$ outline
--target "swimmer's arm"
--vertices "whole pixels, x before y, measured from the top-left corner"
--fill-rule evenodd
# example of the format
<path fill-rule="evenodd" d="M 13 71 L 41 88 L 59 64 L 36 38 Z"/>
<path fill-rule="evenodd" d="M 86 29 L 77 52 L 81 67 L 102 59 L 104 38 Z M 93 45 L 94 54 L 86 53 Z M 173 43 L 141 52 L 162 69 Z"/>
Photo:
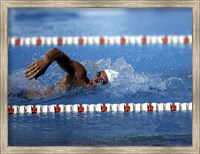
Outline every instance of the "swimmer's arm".
<path fill-rule="evenodd" d="M 81 64 L 75 61 L 73 61 L 73 65 L 75 69 L 75 70 L 74 74 L 76 79 L 79 83 L 81 85 L 84 87 L 88 87 L 87 86 L 90 81 L 87 76 L 87 72 L 84 66 Z"/>
<path fill-rule="evenodd" d="M 50 60 L 50 63 L 54 62 L 55 60 L 59 66 L 72 77 L 73 77 L 75 70 L 74 65 L 73 61 L 74 62 L 70 57 L 60 50 L 56 48 L 52 48 L 45 56 L 46 60 L 47 58 L 49 62 Z"/>
<path fill-rule="evenodd" d="M 50 50 L 45 56 L 50 62 L 51 64 L 54 61 L 56 61 L 59 66 L 66 72 L 68 73 L 68 75 L 66 79 L 66 85 L 70 83 L 71 83 L 72 79 L 74 79 L 76 80 L 84 86 L 89 82 L 89 79 L 88 79 L 86 70 L 84 66 L 78 62 L 73 60 L 67 55 L 63 52 L 56 48 L 54 48 Z"/>
<path fill-rule="evenodd" d="M 36 61 L 29 65 L 26 71 L 25 72 L 25 76 L 30 80 L 34 78 L 36 79 L 40 76 L 44 74 L 47 69 L 52 62 L 56 61 L 60 67 L 72 77 L 73 77 L 75 68 L 74 69 L 73 60 L 71 60 L 69 56 L 68 56 L 63 52 L 56 48 L 52 48 L 43 58 Z"/>
<path fill-rule="evenodd" d="M 52 94 L 55 90 L 57 88 L 61 88 L 66 91 L 67 89 L 66 85 L 66 81 L 69 80 L 70 77 L 68 76 L 69 77 L 65 77 L 54 86 L 52 86 L 52 87 L 48 89 L 43 92 L 33 91 L 28 91 L 26 95 L 28 99 L 32 99 L 41 98 L 52 95 Z"/>

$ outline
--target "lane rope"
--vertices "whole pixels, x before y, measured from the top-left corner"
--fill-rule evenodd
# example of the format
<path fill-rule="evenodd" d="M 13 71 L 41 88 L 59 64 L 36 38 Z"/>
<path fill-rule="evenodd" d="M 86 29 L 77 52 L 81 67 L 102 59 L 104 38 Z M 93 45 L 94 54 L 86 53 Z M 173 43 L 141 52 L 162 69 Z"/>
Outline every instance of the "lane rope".
<path fill-rule="evenodd" d="M 103 104 L 99 103 L 99 104 L 73 104 L 68 104 L 66 105 L 62 104 L 58 105 L 54 104 L 50 105 L 26 105 L 28 106 L 23 105 L 17 106 L 19 105 L 13 105 L 8 107 L 8 113 L 11 114 L 24 114 L 29 113 L 27 114 L 44 113 L 54 113 L 73 112 L 131 112 L 150 111 L 192 111 L 192 102 L 186 103 L 187 102 L 182 103 L 180 102 L 170 103 L 172 102 L 164 103 L 158 103 L 152 102 L 154 103 L 135 103 L 137 104 L 132 103 L 110 104 L 109 103 Z"/>
<path fill-rule="evenodd" d="M 9 45 L 14 46 L 38 46 L 49 45 L 47 46 L 54 45 L 104 45 L 126 45 L 131 44 L 129 45 L 139 44 L 143 45 L 148 44 L 191 44 L 192 42 L 192 35 L 170 35 L 166 36 L 162 35 L 156 36 L 157 35 L 147 36 L 139 35 L 137 36 L 102 36 L 104 37 L 98 36 L 78 36 L 72 37 L 68 36 L 64 37 L 17 37 L 10 37 L 8 41 Z"/>

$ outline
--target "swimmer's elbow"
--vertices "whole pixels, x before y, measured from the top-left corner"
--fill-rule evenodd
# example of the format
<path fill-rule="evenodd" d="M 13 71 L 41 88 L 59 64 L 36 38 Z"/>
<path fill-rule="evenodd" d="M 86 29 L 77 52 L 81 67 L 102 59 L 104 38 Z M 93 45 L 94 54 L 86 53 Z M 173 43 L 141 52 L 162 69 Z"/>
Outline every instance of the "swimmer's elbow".
<path fill-rule="evenodd" d="M 58 48 L 54 47 L 49 50 L 51 51 L 60 51 Z"/>
<path fill-rule="evenodd" d="M 49 60 L 51 63 L 56 60 L 60 57 L 62 56 L 62 51 L 58 50 L 60 49 L 55 48 L 51 48 L 45 56 L 45 58 Z"/>

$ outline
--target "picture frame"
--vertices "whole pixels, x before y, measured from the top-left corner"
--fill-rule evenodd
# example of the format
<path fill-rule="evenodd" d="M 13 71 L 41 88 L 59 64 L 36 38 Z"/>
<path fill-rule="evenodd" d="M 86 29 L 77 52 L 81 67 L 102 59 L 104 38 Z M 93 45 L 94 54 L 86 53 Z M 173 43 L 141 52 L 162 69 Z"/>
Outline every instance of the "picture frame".
<path fill-rule="evenodd" d="M 4 154 L 11 153 L 174 153 L 200 153 L 199 146 L 199 142 L 200 137 L 199 130 L 199 114 L 200 109 L 199 105 L 200 101 L 200 47 L 200 5 L 200 0 L 189 0 L 175 1 L 159 0 L 155 1 L 147 0 L 149 1 L 124 0 L 108 1 L 86 0 L 84 1 L 80 0 L 74 1 L 76 0 L 54 1 L 44 0 L 40 1 L 24 0 L 20 1 L 16 0 L 10 1 L 5 0 L 1 0 L 1 40 L 0 51 L 1 67 L 0 72 L 1 76 L 0 80 L 0 86 L 1 90 L 0 99 L 1 106 L 0 107 L 0 115 L 1 120 L 0 135 L 1 142 L 0 149 L 0 153 Z M 192 147 L 187 147 L 182 146 L 180 147 L 153 146 L 123 146 L 107 147 L 97 146 L 93 147 L 75 146 L 49 146 L 39 147 L 33 146 L 29 147 L 29 146 L 24 147 L 20 146 L 8 146 L 8 82 L 8 8 L 19 8 L 21 7 L 25 7 L 38 8 L 36 7 L 52 8 L 56 7 L 57 8 L 167 8 L 182 8 L 180 7 L 192 8 L 193 26 L 192 38 L 193 42 L 192 47 L 192 69 L 193 77 L 192 81 L 193 85 L 192 92 L 193 96 L 192 125 Z"/>

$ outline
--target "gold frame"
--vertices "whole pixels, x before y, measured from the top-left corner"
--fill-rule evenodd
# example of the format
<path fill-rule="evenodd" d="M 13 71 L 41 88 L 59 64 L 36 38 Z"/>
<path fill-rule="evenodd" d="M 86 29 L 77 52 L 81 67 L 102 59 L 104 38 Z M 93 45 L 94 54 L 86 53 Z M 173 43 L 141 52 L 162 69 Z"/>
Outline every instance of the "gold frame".
<path fill-rule="evenodd" d="M 200 102 L 200 30 L 200 0 L 175 0 L 177 1 L 168 0 L 104 0 L 100 1 L 96 0 L 61 0 L 63 1 L 55 0 L 39 0 L 41 1 L 35 0 L 1 0 L 1 23 L 0 30 L 1 28 L 0 51 L 0 67 L 1 65 L 0 74 L 1 75 L 0 82 L 0 86 L 1 90 L 0 97 L 0 101 L 1 105 L 0 110 L 0 125 L 0 154 L 15 153 L 174 153 L 191 153 L 195 154 L 200 153 L 199 147 L 200 143 L 199 125 L 200 119 L 199 120 L 200 110 L 199 106 Z M 192 146 L 185 147 L 185 146 L 178 147 L 156 146 L 126 146 L 104 147 L 64 146 L 44 146 L 38 147 L 30 146 L 22 147 L 8 146 L 8 107 L 7 109 L 8 101 L 7 95 L 8 93 L 8 45 L 7 47 L 8 41 L 8 26 L 7 28 L 8 20 L 8 8 L 14 8 L 16 7 L 42 7 L 49 8 L 47 7 L 70 8 L 76 7 L 81 8 L 88 8 L 86 7 L 98 8 L 102 7 L 109 8 L 113 7 L 120 8 L 151 8 L 174 7 L 181 7 L 192 8 L 193 18 L 193 30 L 192 34 L 193 40 L 192 62 L 193 76 L 193 108 L 192 131 Z"/>

